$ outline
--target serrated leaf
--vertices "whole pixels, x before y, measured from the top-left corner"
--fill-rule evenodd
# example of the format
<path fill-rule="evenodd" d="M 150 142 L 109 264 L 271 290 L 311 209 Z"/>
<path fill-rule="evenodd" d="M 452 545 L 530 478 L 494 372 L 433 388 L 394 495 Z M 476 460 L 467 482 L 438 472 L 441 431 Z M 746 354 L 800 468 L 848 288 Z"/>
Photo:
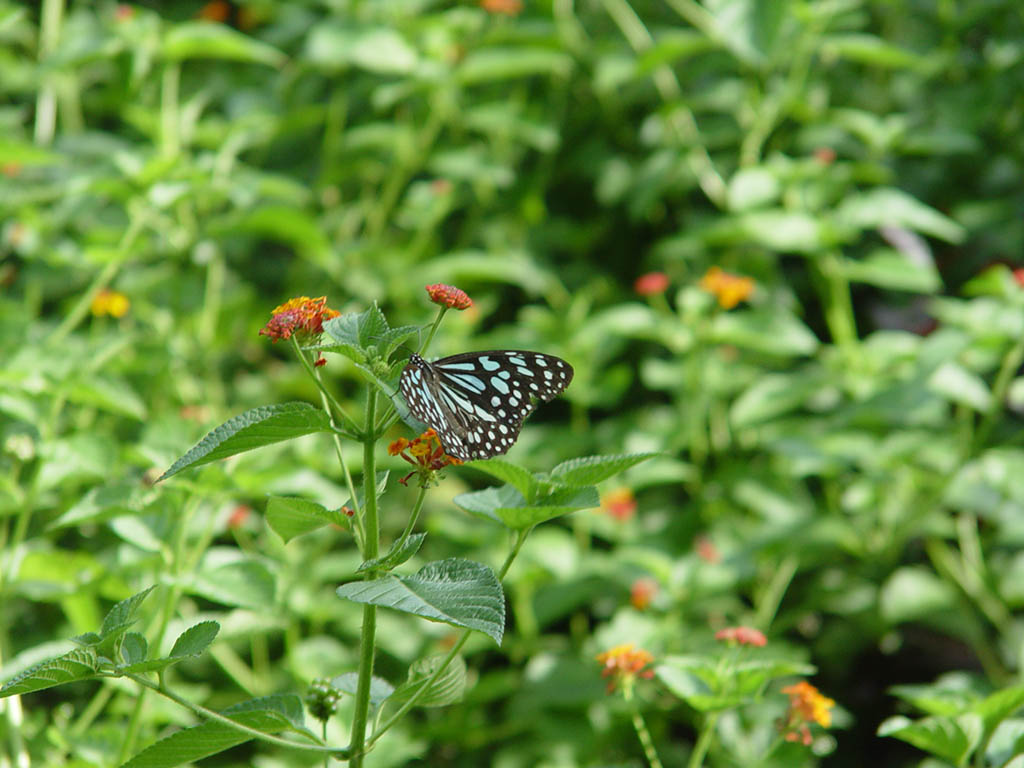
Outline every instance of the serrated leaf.
<path fill-rule="evenodd" d="M 505 611 L 503 591 L 492 569 L 479 563 L 459 558 L 453 558 L 430 563 L 411 576 L 390 575 L 380 579 L 346 584 L 336 590 L 340 597 L 358 602 L 387 607 L 429 619 L 483 632 L 500 644 L 504 629 Z"/>
<path fill-rule="evenodd" d="M 532 497 L 536 490 L 537 482 L 533 475 L 525 469 L 502 459 L 491 458 L 487 460 L 472 462 L 472 468 L 486 473 L 514 487 L 524 498 L 528 499 Z"/>
<path fill-rule="evenodd" d="M 349 529 L 350 519 L 339 510 L 330 510 L 315 502 L 295 497 L 281 497 L 273 496 L 268 499 L 266 510 L 266 522 L 286 543 L 298 536 L 332 523 Z"/>
<path fill-rule="evenodd" d="M 416 699 L 415 706 L 427 708 L 445 706 L 460 701 L 464 696 L 466 684 L 466 664 L 461 656 L 456 655 L 437 679 Z M 405 701 L 414 695 L 423 687 L 445 659 L 447 655 L 435 655 L 418 660 L 411 665 L 407 681 L 398 687 L 390 697 L 392 701 Z"/>
<path fill-rule="evenodd" d="M 403 326 L 388 330 L 382 334 L 380 339 L 377 343 L 383 357 L 387 359 L 392 353 L 397 348 L 409 338 L 421 332 L 420 326 Z"/>
<path fill-rule="evenodd" d="M 549 476 L 551 480 L 563 485 L 578 486 L 593 485 L 611 477 L 633 466 L 658 455 L 653 452 L 642 453 L 584 457 L 574 459 L 561 463 L 551 470 Z"/>
<path fill-rule="evenodd" d="M 390 570 L 405 562 L 417 553 L 426 537 L 426 533 L 412 534 L 403 541 L 396 541 L 384 556 L 365 561 L 357 568 L 357 572 L 363 572 L 373 570 Z"/>
<path fill-rule="evenodd" d="M 97 653 L 91 648 L 79 648 L 61 656 L 40 663 L 26 670 L 0 687 L 0 698 L 13 695 L 20 695 L 75 681 L 89 679 L 95 675 L 99 668 Z"/>
<path fill-rule="evenodd" d="M 330 430 L 330 420 L 324 411 L 301 401 L 254 408 L 229 420 L 209 433 L 165 472 L 156 482 L 162 481 L 185 469 L 205 464 L 256 448 L 306 435 Z"/>
<path fill-rule="evenodd" d="M 208 620 L 194 625 L 182 633 L 176 640 L 168 656 L 175 658 L 182 658 L 201 655 L 217 636 L 220 626 L 216 621 Z"/>
<path fill-rule="evenodd" d="M 196 761 L 250 740 L 252 736 L 223 724 L 211 721 L 193 727 L 180 730 L 146 748 L 124 764 L 121 768 L 171 768 L 183 763 Z M 225 716 L 247 727 L 269 734 L 274 734 L 285 730 L 304 731 L 302 702 L 298 696 L 289 694 L 271 696 L 241 703 L 221 712 Z"/>
<path fill-rule="evenodd" d="M 143 601 L 155 587 L 150 587 L 116 604 L 105 617 L 101 626 L 100 635 L 103 640 L 123 631 L 137 620 L 138 609 Z"/>
<path fill-rule="evenodd" d="M 391 330 L 383 314 L 377 305 L 373 304 L 361 313 L 348 313 L 334 318 L 324 324 L 324 334 L 334 340 L 338 347 L 335 351 L 351 358 L 354 362 L 364 363 L 371 358 L 369 347 L 373 346 L 378 347 L 383 343 L 387 343 L 386 334 Z"/>
<path fill-rule="evenodd" d="M 145 661 L 148 651 L 148 642 L 142 634 L 135 632 L 126 632 L 122 640 L 121 649 L 121 655 L 127 665 L 135 664 Z"/>
<path fill-rule="evenodd" d="M 491 488 L 459 495 L 453 500 L 456 505 L 468 512 L 500 523 L 514 530 L 524 530 L 545 521 L 582 509 L 600 507 L 600 497 L 594 486 L 557 488 L 551 493 L 539 497 L 531 504 L 513 487 L 506 485 L 499 488 Z"/>

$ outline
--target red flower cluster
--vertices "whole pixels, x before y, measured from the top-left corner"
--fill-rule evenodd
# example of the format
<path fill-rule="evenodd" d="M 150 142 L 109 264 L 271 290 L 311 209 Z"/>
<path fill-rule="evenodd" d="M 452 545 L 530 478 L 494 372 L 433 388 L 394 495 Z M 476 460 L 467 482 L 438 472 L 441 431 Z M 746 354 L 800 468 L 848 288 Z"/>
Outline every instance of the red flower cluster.
<path fill-rule="evenodd" d="M 271 319 L 258 333 L 267 336 L 274 342 L 289 339 L 294 333 L 299 343 L 310 343 L 315 341 L 323 334 L 323 322 L 338 316 L 339 312 L 326 306 L 326 297 L 312 298 L 304 296 L 291 299 L 273 310 Z"/>
<path fill-rule="evenodd" d="M 462 290 L 453 286 L 444 284 L 425 285 L 425 288 L 432 303 L 449 308 L 460 310 L 464 310 L 472 306 L 472 301 L 466 293 Z"/>
<path fill-rule="evenodd" d="M 637 278 L 634 283 L 634 289 L 636 293 L 642 296 L 648 296 L 660 294 L 665 292 L 669 285 L 669 278 L 664 272 L 651 272 L 642 275 Z"/>
<path fill-rule="evenodd" d="M 715 635 L 715 640 L 725 641 L 732 645 L 749 645 L 757 647 L 762 647 L 766 645 L 767 641 L 765 635 L 760 631 L 751 627 L 740 626 L 727 628 L 718 631 Z"/>
<path fill-rule="evenodd" d="M 658 584 L 654 579 L 645 577 L 646 578 L 640 578 L 633 582 L 630 589 L 630 604 L 637 610 L 641 611 L 645 610 L 649 607 L 658 591 Z"/>
<path fill-rule="evenodd" d="M 450 465 L 459 465 L 463 463 L 460 459 L 447 455 L 444 450 L 436 433 L 433 429 L 428 429 L 418 437 L 411 440 L 400 438 L 388 445 L 388 453 L 392 456 L 400 456 L 415 467 L 414 471 L 399 480 L 404 486 L 414 474 L 419 474 L 421 487 L 426 487 L 434 478 L 434 473 Z"/>
<path fill-rule="evenodd" d="M 637 508 L 637 502 L 631 489 L 627 487 L 621 487 L 612 490 L 605 494 L 601 501 L 601 508 L 610 516 L 616 520 L 624 522 L 630 519 L 635 515 Z"/>

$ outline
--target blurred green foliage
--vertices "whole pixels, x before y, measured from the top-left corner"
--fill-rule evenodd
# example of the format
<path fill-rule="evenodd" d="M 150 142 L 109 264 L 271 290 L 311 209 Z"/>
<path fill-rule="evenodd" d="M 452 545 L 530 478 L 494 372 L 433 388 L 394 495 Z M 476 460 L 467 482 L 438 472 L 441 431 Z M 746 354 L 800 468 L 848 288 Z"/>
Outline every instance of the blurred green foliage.
<path fill-rule="evenodd" d="M 817 668 L 816 685 L 840 704 L 833 728 L 809 749 L 790 744 L 765 764 L 916 765 L 923 749 L 945 764 L 1003 765 L 1022 752 L 1016 690 L 1023 653 L 1024 432 L 1024 217 L 1024 18 L 1016 1 L 572 0 L 441 3 L 422 0 L 256 0 L 246 3 L 0 2 L 0 676 L 7 681 L 41 659 L 69 650 L 57 639 L 96 630 L 110 605 L 154 584 L 181 601 L 145 611 L 140 633 L 169 639 L 206 618 L 222 624 L 209 653 L 174 667 L 178 691 L 217 710 L 250 696 L 301 690 L 312 680 L 355 668 L 360 610 L 333 595 L 361 562 L 348 532 L 330 527 L 285 544 L 260 519 L 267 495 L 304 497 L 333 509 L 348 498 L 330 450 L 315 437 L 253 453 L 156 488 L 151 482 L 210 427 L 259 404 L 318 399 L 301 370 L 256 334 L 272 308 L 292 295 L 327 295 L 333 308 L 358 312 L 377 300 L 395 325 L 426 322 L 425 283 L 453 282 L 474 297 L 474 309 L 447 318 L 432 353 L 503 347 L 537 349 L 570 360 L 577 374 L 562 403 L 545 407 L 527 426 L 512 456 L 540 473 L 578 454 L 659 451 L 661 457 L 627 470 L 618 502 L 540 527 L 505 580 L 510 622 L 501 649 L 480 635 L 466 645 L 470 679 L 463 702 L 420 712 L 371 752 L 369 765 L 538 766 L 639 765 L 643 757 L 618 700 L 605 696 L 595 653 L 631 641 L 662 658 L 710 651 L 715 628 L 746 623 L 763 629 L 778 656 Z M 48 765 L 115 765 L 130 721 L 141 746 L 190 718 L 150 696 L 134 719 L 135 691 L 82 682 L 6 704 L 0 726 L 5 751 Z M 498 528 L 455 509 L 450 500 L 487 482 L 470 467 L 450 471 L 425 506 L 426 542 L 412 564 L 458 555 L 496 565 L 508 544 Z M 785 700 L 769 696 L 720 716 L 708 765 L 748 764 L 772 737 Z M 655 682 L 640 681 L 637 694 L 665 765 L 684 765 L 703 714 Z M 378 674 L 398 685 L 412 661 L 451 642 L 445 627 L 381 612 Z M 712 266 L 755 281 L 748 300 L 728 309 L 702 279 Z M 249 744 L 208 764 L 301 765 L 303 756 Z M 333 357 L 324 372 L 341 401 L 357 405 L 359 372 Z M 398 489 L 382 512 L 386 536 L 397 538 L 413 496 Z M 652 270 L 668 277 L 668 290 L 638 296 L 633 280 Z M 631 606 L 630 587 L 643 578 L 657 585 L 649 605 Z M 342 700 L 331 743 L 345 744 L 346 699 Z"/>

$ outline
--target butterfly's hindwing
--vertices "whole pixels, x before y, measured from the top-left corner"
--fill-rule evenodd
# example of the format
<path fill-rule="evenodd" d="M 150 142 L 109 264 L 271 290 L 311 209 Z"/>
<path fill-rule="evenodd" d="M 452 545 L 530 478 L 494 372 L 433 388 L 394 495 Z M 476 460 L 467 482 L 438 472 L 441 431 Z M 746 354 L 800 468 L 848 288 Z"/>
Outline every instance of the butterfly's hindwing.
<path fill-rule="evenodd" d="M 573 378 L 573 368 L 558 357 L 529 351 L 501 350 L 459 354 L 430 363 L 414 354 L 400 377 L 400 389 L 412 414 L 436 431 L 447 454 L 463 460 L 483 459 L 506 453 L 517 438 L 523 422 L 535 406 L 535 399 L 547 401 L 561 393 Z"/>

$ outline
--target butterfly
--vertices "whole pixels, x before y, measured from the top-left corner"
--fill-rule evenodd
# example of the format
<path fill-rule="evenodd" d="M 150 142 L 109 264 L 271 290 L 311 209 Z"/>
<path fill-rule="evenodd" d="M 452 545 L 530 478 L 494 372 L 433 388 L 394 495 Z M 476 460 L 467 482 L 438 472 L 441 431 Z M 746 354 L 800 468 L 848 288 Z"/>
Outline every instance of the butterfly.
<path fill-rule="evenodd" d="M 516 440 L 526 417 L 535 409 L 537 400 L 549 401 L 566 389 L 573 377 L 573 368 L 561 358 L 530 351 L 495 350 L 460 354 L 429 362 L 417 354 L 412 354 L 400 377 L 399 388 L 413 416 L 433 428 L 447 454 L 464 461 L 488 458 L 506 453 Z"/>

